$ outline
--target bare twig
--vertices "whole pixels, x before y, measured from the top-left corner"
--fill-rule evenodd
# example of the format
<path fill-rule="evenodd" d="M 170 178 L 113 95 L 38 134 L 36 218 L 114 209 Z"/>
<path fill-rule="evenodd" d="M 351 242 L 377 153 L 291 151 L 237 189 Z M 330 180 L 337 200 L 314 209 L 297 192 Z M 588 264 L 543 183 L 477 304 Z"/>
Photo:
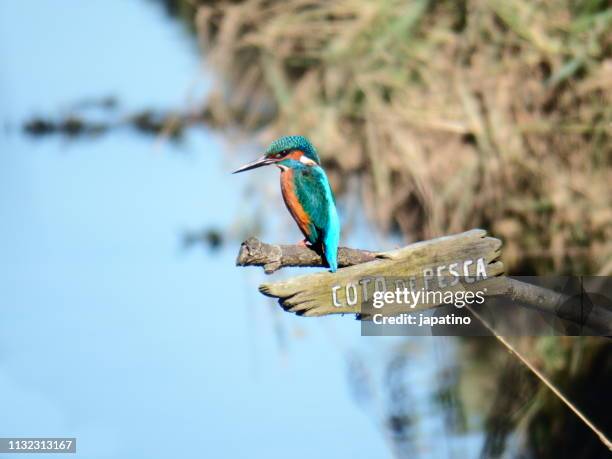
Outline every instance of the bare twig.
<path fill-rule="evenodd" d="M 572 402 L 532 363 L 523 356 L 507 339 L 496 332 L 494 328 L 489 322 L 470 307 L 468 306 L 470 311 L 494 336 L 497 340 L 513 354 L 544 384 L 591 430 L 608 449 L 612 451 L 612 441 Z"/>

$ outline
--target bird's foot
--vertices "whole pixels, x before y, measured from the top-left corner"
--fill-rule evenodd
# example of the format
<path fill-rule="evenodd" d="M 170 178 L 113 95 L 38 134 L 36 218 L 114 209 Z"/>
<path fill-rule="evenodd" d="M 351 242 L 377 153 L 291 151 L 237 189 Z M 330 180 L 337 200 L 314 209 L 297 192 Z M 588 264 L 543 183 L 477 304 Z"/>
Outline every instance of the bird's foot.
<path fill-rule="evenodd" d="M 309 248 L 313 246 L 312 245 L 307 239 L 303 239 L 296 244 L 301 247 L 305 247 Z"/>

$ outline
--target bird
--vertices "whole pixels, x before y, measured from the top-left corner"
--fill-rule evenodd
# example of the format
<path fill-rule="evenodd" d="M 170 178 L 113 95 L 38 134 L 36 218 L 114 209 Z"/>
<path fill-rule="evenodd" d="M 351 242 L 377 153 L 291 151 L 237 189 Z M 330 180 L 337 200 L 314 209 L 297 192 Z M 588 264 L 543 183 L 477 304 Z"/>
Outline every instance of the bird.
<path fill-rule="evenodd" d="M 276 165 L 280 170 L 280 181 L 282 196 L 286 207 L 304 236 L 304 240 L 299 244 L 321 250 L 331 272 L 336 272 L 338 265 L 338 247 L 340 236 L 340 223 L 335 203 L 335 198 L 325 171 L 321 166 L 321 161 L 315 148 L 306 137 L 297 135 L 281 137 L 272 142 L 265 151 L 263 156 L 237 169 L 233 173 L 238 173 L 269 165 Z"/>

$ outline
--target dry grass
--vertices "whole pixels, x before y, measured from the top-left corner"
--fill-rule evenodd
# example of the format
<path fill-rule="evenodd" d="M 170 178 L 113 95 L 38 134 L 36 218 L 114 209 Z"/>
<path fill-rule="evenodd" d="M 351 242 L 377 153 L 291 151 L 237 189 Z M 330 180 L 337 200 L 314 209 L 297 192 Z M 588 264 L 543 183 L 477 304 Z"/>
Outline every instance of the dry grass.
<path fill-rule="evenodd" d="M 398 230 L 409 239 L 430 237 L 483 226 L 505 241 L 505 262 L 512 272 L 564 272 L 612 274 L 612 157 L 609 142 L 612 131 L 612 10 L 602 1 L 578 1 L 478 0 L 462 2 L 414 0 L 365 1 L 250 0 L 199 2 L 195 25 L 209 61 L 220 77 L 207 107 L 208 116 L 220 126 L 234 126 L 262 134 L 262 141 L 283 134 L 303 133 L 317 145 L 336 190 L 342 192 L 350 175 L 362 178 L 363 200 L 370 216 L 385 230 Z"/>

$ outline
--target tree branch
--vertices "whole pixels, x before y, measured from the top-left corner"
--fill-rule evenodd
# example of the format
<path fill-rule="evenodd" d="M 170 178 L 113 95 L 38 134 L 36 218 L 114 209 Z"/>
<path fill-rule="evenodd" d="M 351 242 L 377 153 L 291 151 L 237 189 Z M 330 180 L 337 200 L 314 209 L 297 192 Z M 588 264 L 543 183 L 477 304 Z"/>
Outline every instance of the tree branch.
<path fill-rule="evenodd" d="M 479 288 L 487 287 L 489 296 L 502 296 L 512 301 L 538 311 L 553 315 L 581 326 L 585 326 L 600 334 L 605 335 L 612 333 L 612 312 L 596 304 L 582 305 L 580 300 L 570 297 L 566 294 L 505 276 L 501 276 L 484 280 L 479 284 Z"/>
<path fill-rule="evenodd" d="M 263 266 L 266 273 L 270 274 L 283 267 L 326 267 L 327 265 L 319 253 L 312 248 L 298 245 L 279 245 L 264 243 L 253 236 L 242 243 L 236 261 L 236 266 Z M 364 263 L 379 258 L 381 254 L 369 251 L 340 247 L 338 251 L 338 267 L 346 267 Z"/>
<path fill-rule="evenodd" d="M 485 289 L 488 296 L 500 296 L 511 300 L 513 305 L 523 305 L 590 328 L 600 334 L 607 335 L 612 333 L 612 312 L 598 305 L 593 304 L 586 308 L 582 304 L 578 304 L 565 294 L 508 277 L 503 276 L 503 264 L 499 261 L 501 241 L 487 236 L 484 230 L 472 230 L 464 233 L 421 242 L 388 252 L 375 252 L 341 247 L 338 253 L 339 267 L 351 267 L 334 273 L 322 272 L 261 285 L 259 290 L 266 295 L 278 298 L 282 307 L 289 311 L 304 315 L 315 316 L 339 313 L 360 313 L 360 302 L 346 302 L 347 286 L 357 279 L 372 278 L 381 276 L 391 278 L 417 276 L 423 276 L 427 270 L 440 276 L 438 268 L 446 267 L 459 260 L 475 260 L 479 258 L 486 260 L 487 278 L 475 283 L 462 283 L 468 289 Z M 327 267 L 319 253 L 312 248 L 298 245 L 283 245 L 267 244 L 255 238 L 250 238 L 242 243 L 236 262 L 237 266 L 263 266 L 266 273 L 270 274 L 284 267 Z M 416 309 L 427 309 L 439 306 L 432 304 L 419 304 Z M 406 311 L 389 307 L 386 310 L 396 313 Z M 474 275 L 474 264 L 470 263 L 470 276 Z M 330 292 L 338 293 L 338 305 Z"/>

